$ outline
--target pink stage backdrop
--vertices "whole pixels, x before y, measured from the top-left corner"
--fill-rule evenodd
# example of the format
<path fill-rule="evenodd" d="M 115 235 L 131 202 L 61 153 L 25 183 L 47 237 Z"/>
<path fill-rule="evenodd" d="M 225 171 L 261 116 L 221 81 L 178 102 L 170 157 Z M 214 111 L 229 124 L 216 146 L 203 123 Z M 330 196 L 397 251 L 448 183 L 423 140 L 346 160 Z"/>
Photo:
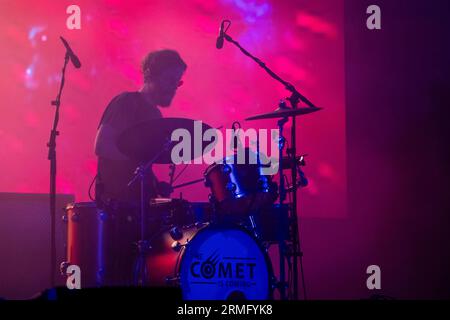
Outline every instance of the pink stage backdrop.
<path fill-rule="evenodd" d="M 143 56 L 153 49 L 170 48 L 178 50 L 188 65 L 184 81 L 170 109 L 163 109 L 164 116 L 183 117 L 201 120 L 215 127 L 229 128 L 234 121 L 240 121 L 243 128 L 276 128 L 276 120 L 243 121 L 247 117 L 275 109 L 280 98 L 288 97 L 288 92 L 233 45 L 225 42 L 223 50 L 216 50 L 215 43 L 221 19 L 232 20 L 229 34 L 317 105 L 325 109 L 317 113 L 298 118 L 298 152 L 308 155 L 305 170 L 310 185 L 300 191 L 299 215 L 306 217 L 346 218 L 346 189 L 343 0 L 308 0 L 285 1 L 263 0 L 199 0 L 181 1 L 171 0 L 125 1 L 113 0 L 41 1 L 37 2 L 4 0 L 0 3 L 0 59 L 2 74 L 0 78 L 0 191 L 48 193 L 49 183 L 49 166 L 46 147 L 55 109 L 50 104 L 57 92 L 64 51 L 59 35 L 67 39 L 82 62 L 82 68 L 77 70 L 69 65 L 62 101 L 57 149 L 58 155 L 57 189 L 59 193 L 74 193 L 77 201 L 88 201 L 88 187 L 96 172 L 96 158 L 93 151 L 93 144 L 98 122 L 105 107 L 112 97 L 123 91 L 138 90 L 141 84 L 139 65 Z M 194 201 L 207 201 L 208 189 L 200 184 L 177 190 L 175 196 L 182 192 L 184 198 Z M 81 30 L 68 30 L 66 7 L 76 3 L 81 9 Z M 202 176 L 207 165 L 190 165 L 176 183 L 182 183 Z M 167 166 L 159 165 L 155 169 L 160 179 L 167 179 Z"/>

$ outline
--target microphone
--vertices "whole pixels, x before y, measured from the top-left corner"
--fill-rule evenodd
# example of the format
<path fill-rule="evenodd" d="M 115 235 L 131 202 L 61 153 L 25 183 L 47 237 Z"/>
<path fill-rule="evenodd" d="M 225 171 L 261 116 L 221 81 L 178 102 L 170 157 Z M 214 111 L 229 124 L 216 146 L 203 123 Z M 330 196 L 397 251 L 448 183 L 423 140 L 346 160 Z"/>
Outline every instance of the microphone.
<path fill-rule="evenodd" d="M 75 68 L 80 68 L 81 66 L 80 60 L 78 58 L 74 53 L 67 42 L 61 35 L 60 38 L 64 45 L 67 51 L 67 53 L 71 61 Z"/>
<path fill-rule="evenodd" d="M 224 21 L 222 21 L 219 32 L 219 35 L 216 41 L 216 47 L 217 49 L 221 49 L 223 47 L 224 39 Z"/>

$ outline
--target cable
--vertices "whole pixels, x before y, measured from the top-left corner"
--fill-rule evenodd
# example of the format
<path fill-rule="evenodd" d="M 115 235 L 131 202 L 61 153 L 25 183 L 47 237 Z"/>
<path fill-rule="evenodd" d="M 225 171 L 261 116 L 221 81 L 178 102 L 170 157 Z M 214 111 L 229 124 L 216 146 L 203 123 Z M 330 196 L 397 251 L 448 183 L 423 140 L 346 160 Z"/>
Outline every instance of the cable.
<path fill-rule="evenodd" d="M 98 176 L 98 174 L 96 174 L 91 183 L 88 190 L 88 195 L 91 200 L 91 201 L 95 201 L 95 198 L 93 198 L 91 193 L 92 187 Z"/>
<path fill-rule="evenodd" d="M 228 23 L 228 27 L 227 25 L 226 29 L 224 29 L 224 33 L 226 33 L 230 27 L 231 25 L 231 21 L 229 20 L 223 20 L 222 24 L 223 23 L 224 25 L 226 21 Z"/>

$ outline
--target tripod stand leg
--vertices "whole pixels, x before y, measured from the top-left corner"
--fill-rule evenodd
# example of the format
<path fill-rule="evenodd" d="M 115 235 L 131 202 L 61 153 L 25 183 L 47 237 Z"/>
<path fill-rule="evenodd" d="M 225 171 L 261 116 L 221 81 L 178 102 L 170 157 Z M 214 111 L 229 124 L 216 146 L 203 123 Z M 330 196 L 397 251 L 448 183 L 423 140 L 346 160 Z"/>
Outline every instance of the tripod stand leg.
<path fill-rule="evenodd" d="M 148 275 L 147 262 L 147 253 L 150 248 L 148 241 L 142 240 L 137 242 L 138 250 L 138 256 L 136 260 L 133 277 L 133 284 L 136 286 L 144 286 L 148 284 L 148 279 L 149 279 Z"/>

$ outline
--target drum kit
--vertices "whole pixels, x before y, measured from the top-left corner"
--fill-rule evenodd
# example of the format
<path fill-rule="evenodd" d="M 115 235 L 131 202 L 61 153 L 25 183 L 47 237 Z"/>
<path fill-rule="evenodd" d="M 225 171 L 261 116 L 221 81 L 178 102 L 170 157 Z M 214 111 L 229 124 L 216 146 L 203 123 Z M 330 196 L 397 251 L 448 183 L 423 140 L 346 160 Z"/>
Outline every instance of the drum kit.
<path fill-rule="evenodd" d="M 113 202 L 105 206 L 94 202 L 74 203 L 66 206 L 64 218 L 67 224 L 67 260 L 61 264 L 61 271 L 65 274 L 66 267 L 74 263 L 81 268 L 81 287 L 136 286 L 180 286 L 184 299 L 215 299 L 219 300 L 238 299 L 261 300 L 273 298 L 277 289 L 281 299 L 297 297 L 285 293 L 297 291 L 297 259 L 301 259 L 297 223 L 296 204 L 286 201 L 286 194 L 295 194 L 298 187 L 308 184 L 300 168 L 305 164 L 303 156 L 297 156 L 290 147 L 284 156 L 283 125 L 291 118 L 320 110 L 319 108 L 287 108 L 284 103 L 280 103 L 280 108 L 273 112 L 250 117 L 245 120 L 277 119 L 280 130 L 279 149 L 280 157 L 278 174 L 280 178 L 278 184 L 273 181 L 273 176 L 262 175 L 261 164 L 234 164 L 226 160 L 212 164 L 205 170 L 203 178 L 177 186 L 172 189 L 202 181 L 211 192 L 207 202 L 192 202 L 179 198 L 155 198 L 145 203 L 142 190 L 140 206 L 136 206 Z M 142 182 L 151 164 L 171 164 L 169 135 L 174 129 L 183 128 L 191 132 L 194 120 L 163 118 L 139 125 L 126 131 L 117 141 L 118 148 L 131 158 L 140 159 L 142 164 L 131 179 L 129 184 Z M 280 274 L 276 277 L 268 251 L 271 245 L 279 245 Z M 291 170 L 295 179 L 291 186 L 285 186 L 285 170 Z M 290 278 L 285 280 L 285 263 L 288 263 Z M 203 130 L 211 127 L 204 125 Z"/>
<path fill-rule="evenodd" d="M 287 98 L 291 107 L 283 100 L 275 111 L 250 117 L 245 120 L 277 119 L 278 133 L 278 184 L 268 175 L 259 161 L 255 164 L 234 164 L 226 158 L 207 167 L 203 178 L 173 187 L 173 189 L 203 181 L 210 192 L 209 201 L 198 203 L 182 199 L 160 198 L 148 200 L 144 197 L 144 180 L 153 164 L 172 164 L 171 150 L 174 144 L 170 139 L 172 131 L 182 129 L 195 136 L 195 124 L 192 119 L 168 118 L 144 122 L 124 132 L 116 141 L 116 145 L 123 154 L 141 163 L 128 185 L 140 184 L 140 205 L 111 201 L 106 204 L 101 201 L 68 204 L 65 209 L 64 219 L 67 224 L 66 261 L 61 263 L 61 274 L 68 276 L 67 269 L 69 265 L 78 265 L 81 271 L 81 287 L 136 286 L 156 286 L 169 285 L 180 286 L 184 299 L 271 299 L 277 291 L 280 299 L 298 299 L 298 262 L 300 267 L 304 300 L 306 296 L 297 218 L 297 189 L 308 184 L 301 169 L 305 164 L 304 157 L 296 154 L 296 117 L 303 116 L 320 110 L 290 84 L 268 68 L 266 64 L 246 50 L 226 32 L 232 21 L 224 20 L 221 25 L 221 34 L 216 48 L 221 49 L 224 39 L 236 46 L 246 56 L 254 61 L 274 79 L 283 85 L 292 95 Z M 53 124 L 48 145 L 50 166 L 51 260 L 50 281 L 55 285 L 56 249 L 55 227 L 56 171 L 56 141 L 59 116 L 60 99 L 64 83 L 65 72 L 71 52 L 67 51 L 65 56 L 61 82 L 56 100 L 52 101 L 52 105 L 56 106 Z M 269 245 L 278 245 L 279 275 L 275 275 L 268 253 Z M 284 125 L 292 119 L 290 145 L 285 151 Z M 291 174 L 291 186 L 286 185 L 287 169 Z M 201 156 L 194 149 L 191 159 Z M 204 123 L 201 131 L 212 128 Z M 262 156 L 257 147 L 257 159 Z M 301 101 L 306 107 L 298 107 Z"/>

